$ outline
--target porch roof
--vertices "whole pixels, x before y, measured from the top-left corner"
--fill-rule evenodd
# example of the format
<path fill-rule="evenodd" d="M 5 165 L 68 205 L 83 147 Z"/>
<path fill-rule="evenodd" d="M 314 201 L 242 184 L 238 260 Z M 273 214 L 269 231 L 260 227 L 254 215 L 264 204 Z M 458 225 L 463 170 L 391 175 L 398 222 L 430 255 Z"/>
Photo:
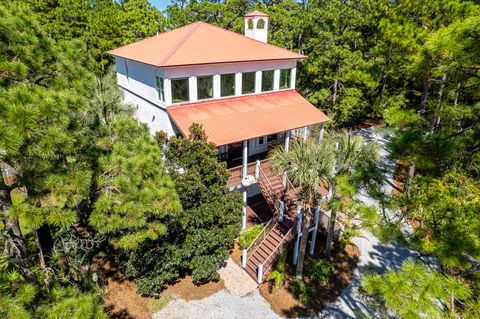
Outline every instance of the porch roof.
<path fill-rule="evenodd" d="M 254 138 L 282 132 L 329 121 L 329 118 L 294 90 L 282 91 L 244 96 L 192 103 L 166 108 L 171 118 L 184 135 L 188 135 L 190 126 L 194 123 L 202 124 L 209 141 L 219 146 Z"/>

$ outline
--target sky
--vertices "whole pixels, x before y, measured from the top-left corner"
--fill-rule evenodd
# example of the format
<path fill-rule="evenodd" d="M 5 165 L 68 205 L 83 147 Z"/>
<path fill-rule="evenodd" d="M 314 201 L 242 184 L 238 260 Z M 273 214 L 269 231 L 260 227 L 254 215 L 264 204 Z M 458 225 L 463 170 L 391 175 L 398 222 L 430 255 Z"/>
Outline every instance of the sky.
<path fill-rule="evenodd" d="M 170 0 L 149 0 L 149 2 L 159 9 L 161 11 L 163 11 L 166 7 L 166 6 L 170 4 Z"/>

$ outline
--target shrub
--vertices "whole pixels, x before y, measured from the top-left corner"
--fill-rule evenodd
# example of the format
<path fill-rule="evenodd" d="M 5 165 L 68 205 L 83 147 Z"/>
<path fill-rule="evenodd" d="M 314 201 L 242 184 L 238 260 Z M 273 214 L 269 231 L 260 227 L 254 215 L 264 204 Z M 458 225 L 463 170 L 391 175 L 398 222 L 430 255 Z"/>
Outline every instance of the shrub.
<path fill-rule="evenodd" d="M 271 272 L 267 278 L 268 281 L 273 281 L 275 282 L 275 286 L 278 290 L 279 289 L 283 286 L 283 282 L 285 277 L 285 273 L 287 256 L 287 251 L 284 251 L 280 256 L 274 271 Z"/>
<path fill-rule="evenodd" d="M 311 288 L 306 285 L 304 281 L 297 279 L 293 279 L 289 286 L 289 289 L 300 302 L 300 303 L 304 304 L 308 303 L 308 302 L 310 298 Z"/>
<path fill-rule="evenodd" d="M 262 224 L 258 224 L 258 225 L 251 226 L 251 227 L 247 229 L 242 231 L 239 238 L 239 243 L 241 248 L 243 249 L 247 248 L 260 233 L 264 226 Z"/>
<path fill-rule="evenodd" d="M 321 285 L 326 285 L 328 282 L 333 272 L 333 268 L 329 261 L 321 259 L 320 259 L 316 261 L 308 268 L 308 275 L 316 282 Z"/>

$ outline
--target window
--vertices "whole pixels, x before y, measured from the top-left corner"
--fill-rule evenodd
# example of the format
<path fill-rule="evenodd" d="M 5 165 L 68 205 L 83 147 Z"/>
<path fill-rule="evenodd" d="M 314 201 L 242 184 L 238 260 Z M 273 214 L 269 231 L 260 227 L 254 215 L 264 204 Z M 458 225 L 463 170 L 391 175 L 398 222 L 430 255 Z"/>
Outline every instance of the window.
<path fill-rule="evenodd" d="M 156 76 L 156 86 L 157 90 L 158 98 L 160 101 L 164 102 L 164 85 L 163 78 L 158 76 Z"/>
<path fill-rule="evenodd" d="M 247 94 L 256 92 L 255 91 L 255 79 L 256 75 L 255 72 L 250 72 L 246 73 L 243 73 L 242 76 L 242 94 Z"/>
<path fill-rule="evenodd" d="M 266 140 L 265 137 L 262 136 L 262 137 L 257 138 L 257 147 L 261 147 L 265 145 Z"/>
<path fill-rule="evenodd" d="M 279 84 L 280 89 L 286 89 L 290 88 L 291 84 L 291 69 L 281 69 L 280 72 L 280 86 Z"/>
<path fill-rule="evenodd" d="M 273 70 L 270 70 L 266 71 L 262 71 L 262 91 L 272 91 L 273 89 L 274 76 L 274 72 Z"/>
<path fill-rule="evenodd" d="M 265 25 L 265 21 L 262 19 L 261 19 L 257 21 L 257 29 L 264 29 Z"/>
<path fill-rule="evenodd" d="M 248 29 L 253 29 L 254 23 L 252 19 L 248 19 L 247 25 Z"/>
<path fill-rule="evenodd" d="M 222 74 L 221 77 L 221 94 L 220 94 L 222 97 L 235 95 L 235 74 Z"/>
<path fill-rule="evenodd" d="M 213 76 L 204 76 L 200 77 L 197 77 L 197 98 L 200 100 L 213 98 Z"/>
<path fill-rule="evenodd" d="M 174 103 L 178 103 L 185 102 L 189 101 L 189 82 L 188 78 L 184 78 L 182 79 L 172 79 L 171 83 L 172 91 L 172 102 Z"/>

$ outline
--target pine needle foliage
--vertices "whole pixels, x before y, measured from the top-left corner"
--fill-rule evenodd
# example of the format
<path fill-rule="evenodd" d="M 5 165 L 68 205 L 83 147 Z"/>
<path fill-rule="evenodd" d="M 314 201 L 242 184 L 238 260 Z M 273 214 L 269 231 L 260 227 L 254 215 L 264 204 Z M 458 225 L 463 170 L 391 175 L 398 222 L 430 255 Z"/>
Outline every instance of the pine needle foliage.
<path fill-rule="evenodd" d="M 409 260 L 404 262 L 398 271 L 390 270 L 386 273 L 382 275 L 376 274 L 366 276 L 363 280 L 362 285 L 365 290 L 368 294 L 380 297 L 385 303 L 387 308 L 403 319 L 424 318 L 448 318 L 453 317 L 453 311 L 449 314 L 444 305 L 453 300 L 467 301 L 472 296 L 472 292 L 466 283 L 458 279 L 441 275 L 434 270 L 423 264 Z"/>
<path fill-rule="evenodd" d="M 101 233 L 110 235 L 112 243 L 115 247 L 130 250 L 138 248 L 146 239 L 155 240 L 166 233 L 166 226 L 162 223 L 163 219 L 181 212 L 182 208 L 172 180 L 168 176 L 162 163 L 161 155 L 155 142 L 149 135 L 146 126 L 137 124 L 135 120 L 127 117 L 119 117 L 114 119 L 106 129 L 106 136 L 98 142 L 105 154 L 99 158 L 99 164 L 98 185 L 100 192 L 89 222 Z"/>

